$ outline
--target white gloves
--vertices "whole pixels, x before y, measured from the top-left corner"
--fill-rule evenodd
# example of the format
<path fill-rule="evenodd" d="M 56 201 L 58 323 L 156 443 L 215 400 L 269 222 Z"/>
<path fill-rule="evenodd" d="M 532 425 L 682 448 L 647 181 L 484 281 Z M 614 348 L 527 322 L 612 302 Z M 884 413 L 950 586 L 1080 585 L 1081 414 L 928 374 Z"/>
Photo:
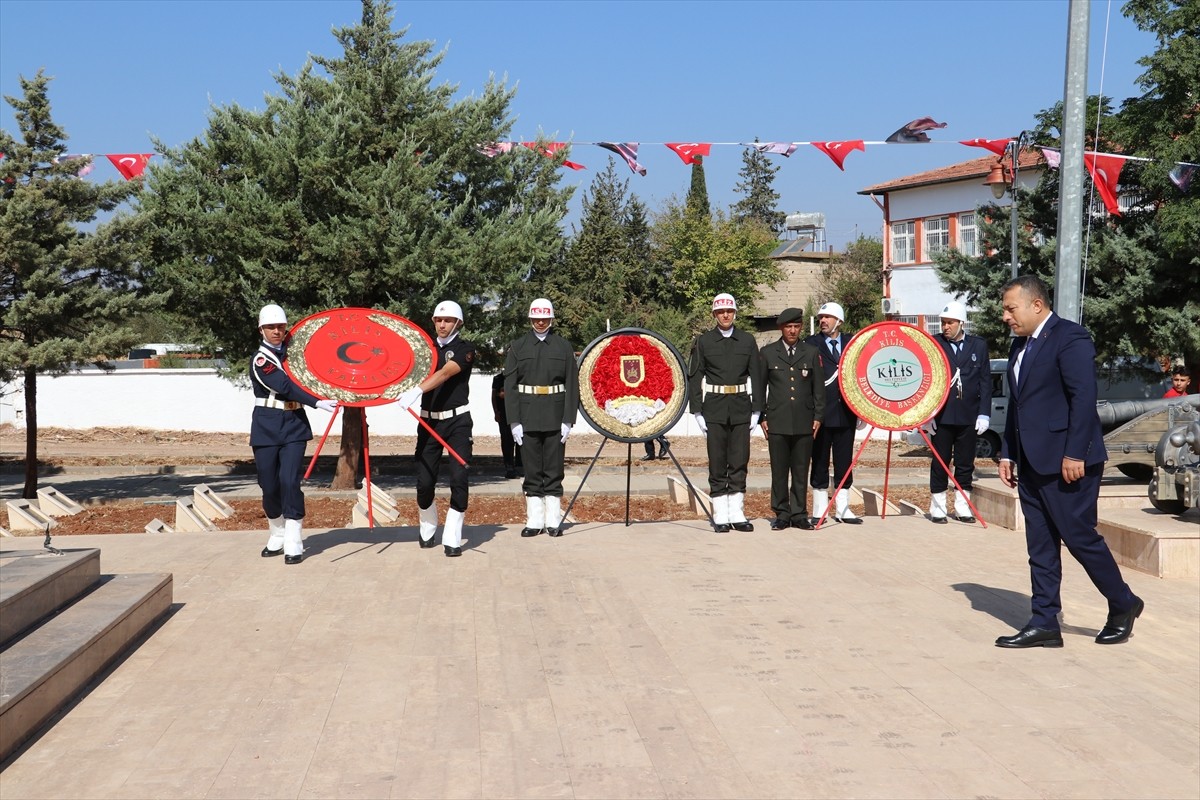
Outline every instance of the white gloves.
<path fill-rule="evenodd" d="M 523 426 L 519 423 L 514 423 L 510 425 L 512 434 L 515 443 L 519 446 L 523 444 Z"/>
<path fill-rule="evenodd" d="M 750 420 L 750 436 L 759 432 L 759 424 L 761 417 L 761 412 L 752 412 Z"/>
<path fill-rule="evenodd" d="M 560 428 L 561 432 L 561 443 L 565 444 L 570 434 L 572 427 L 570 424 L 562 423 Z"/>
<path fill-rule="evenodd" d="M 988 430 L 990 423 L 990 417 L 981 415 L 976 418 L 975 431 L 977 435 L 981 435 Z"/>
<path fill-rule="evenodd" d="M 423 394 L 423 390 L 417 385 L 403 392 L 398 398 L 397 403 L 401 409 L 408 409 L 419 402 Z"/>
<path fill-rule="evenodd" d="M 707 435 L 707 427 L 706 422 L 702 414 L 698 413 L 694 415 L 698 427 L 703 435 Z"/>
<path fill-rule="evenodd" d="M 330 413 L 334 412 L 338 406 L 338 400 L 322 399 L 317 401 L 316 406 L 317 409 Z"/>
<path fill-rule="evenodd" d="M 924 431 L 928 434 L 932 434 L 936 433 L 937 427 L 936 421 L 934 419 L 930 419 L 928 422 L 920 426 L 920 429 Z"/>

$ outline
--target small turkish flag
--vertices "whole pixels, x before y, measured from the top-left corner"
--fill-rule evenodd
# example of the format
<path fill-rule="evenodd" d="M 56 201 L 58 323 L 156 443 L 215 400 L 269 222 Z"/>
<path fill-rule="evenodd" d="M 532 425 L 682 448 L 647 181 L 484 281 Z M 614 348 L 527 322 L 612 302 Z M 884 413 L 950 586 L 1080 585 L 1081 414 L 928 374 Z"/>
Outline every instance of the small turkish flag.
<path fill-rule="evenodd" d="M 841 170 L 844 171 L 843 163 L 846 157 L 854 150 L 865 151 L 864 140 L 848 140 L 850 141 L 830 142 L 812 142 L 813 145 L 828 155 Z"/>
<path fill-rule="evenodd" d="M 123 176 L 127 180 L 141 176 L 149 160 L 154 154 L 107 154 L 107 157 Z"/>
<path fill-rule="evenodd" d="M 961 141 L 959 143 L 967 146 L 980 147 L 987 149 L 997 155 L 1002 155 L 1006 152 L 1008 144 L 1013 140 L 1011 138 L 995 139 L 976 138 L 976 139 Z"/>
<path fill-rule="evenodd" d="M 711 143 L 700 143 L 690 142 L 688 143 L 665 143 L 665 146 L 673 150 L 682 160 L 684 164 L 688 165 L 693 164 L 697 156 L 710 156 Z"/>
<path fill-rule="evenodd" d="M 1118 179 L 1126 158 L 1117 155 L 1096 153 L 1084 155 L 1084 161 L 1095 185 L 1109 213 L 1115 216 L 1121 216 L 1117 197 Z"/>
<path fill-rule="evenodd" d="M 569 146 L 566 142 L 551 142 L 541 145 L 536 142 L 522 142 L 521 144 L 527 148 L 551 158 L 560 150 Z M 577 171 L 587 169 L 584 165 L 568 160 L 564 160 L 562 165 Z"/>

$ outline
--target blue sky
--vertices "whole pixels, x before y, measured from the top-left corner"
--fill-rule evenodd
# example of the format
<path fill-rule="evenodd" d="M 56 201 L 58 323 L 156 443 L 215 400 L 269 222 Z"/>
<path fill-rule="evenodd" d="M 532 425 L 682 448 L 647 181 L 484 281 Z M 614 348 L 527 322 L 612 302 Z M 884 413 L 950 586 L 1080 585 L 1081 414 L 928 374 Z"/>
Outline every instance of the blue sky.
<path fill-rule="evenodd" d="M 875 146 L 848 156 L 845 173 L 808 144 L 789 157 L 768 156 L 781 167 L 775 182 L 782 210 L 826 213 L 829 243 L 839 249 L 858 233 L 879 235 L 882 213 L 858 189 L 901 176 L 988 154 L 956 144 L 960 139 L 1009 137 L 1032 125 L 1034 114 L 1063 98 L 1068 6 L 1065 0 L 845 0 L 838 2 L 468 2 L 398 2 L 395 26 L 409 26 L 409 38 L 434 41 L 446 53 L 437 78 L 471 94 L 493 74 L 516 84 L 514 140 L 533 139 L 540 131 L 564 142 L 639 141 L 647 177 L 627 174 L 631 189 L 652 208 L 687 191 L 690 170 L 660 142 L 881 140 L 913 118 L 927 116 L 949 125 L 930 137 L 947 144 Z M 73 153 L 149 152 L 151 135 L 176 146 L 204 132 L 210 104 L 259 107 L 264 94 L 278 91 L 272 74 L 297 72 L 309 53 L 338 54 L 331 28 L 355 23 L 362 12 L 358 0 L 194 0 L 144 1 L 0 0 L 0 92 L 20 95 L 18 77 L 46 68 L 55 118 L 68 132 Z M 1120 15 L 1120 3 L 1093 2 L 1091 8 L 1088 90 L 1121 100 L 1137 93 L 1138 58 L 1153 52 L 1155 40 Z M 733 204 L 742 147 L 717 145 L 705 163 L 710 199 L 717 208 Z M 610 155 L 595 146 L 576 146 L 570 158 L 589 167 L 585 172 L 563 171 L 563 184 L 581 186 L 572 205 L 574 220 L 580 196 Z M 103 158 L 92 173 L 95 179 L 120 178 Z M 0 126 L 16 132 L 11 107 L 3 105 Z"/>

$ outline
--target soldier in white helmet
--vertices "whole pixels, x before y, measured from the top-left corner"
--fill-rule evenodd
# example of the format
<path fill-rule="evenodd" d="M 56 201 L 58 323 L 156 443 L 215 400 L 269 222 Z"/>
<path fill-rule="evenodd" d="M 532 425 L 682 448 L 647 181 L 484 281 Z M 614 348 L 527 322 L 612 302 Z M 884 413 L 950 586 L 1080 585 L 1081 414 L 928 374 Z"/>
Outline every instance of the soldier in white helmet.
<path fill-rule="evenodd" d="M 727 532 L 732 528 L 739 531 L 753 531 L 753 524 L 745 516 L 744 503 L 751 434 L 757 430 L 764 405 L 764 384 L 758 348 L 753 335 L 734 328 L 737 306 L 734 296 L 721 292 L 713 298 L 712 313 L 717 326 L 696 338 L 690 357 L 688 383 L 690 408 L 702 433 L 706 434 L 709 465 L 709 486 L 713 504 L 713 522 L 717 533 Z"/>
<path fill-rule="evenodd" d="M 437 355 L 434 372 L 417 386 L 407 390 L 396 402 L 403 410 L 420 403 L 419 414 L 457 454 L 470 463 L 473 443 L 473 422 L 469 408 L 469 377 L 476 358 L 476 346 L 458 336 L 464 322 L 462 307 L 455 301 L 443 301 L 436 306 L 432 318 L 436 340 Z M 417 500 L 419 516 L 419 543 L 422 548 L 434 547 L 438 516 L 433 496 L 445 448 L 422 426 L 418 426 L 415 459 L 417 470 Z M 449 463 L 450 501 L 442 532 L 442 541 L 445 557 L 461 556 L 463 523 L 469 500 L 467 467 L 452 458 Z"/>
<path fill-rule="evenodd" d="M 951 384 L 947 400 L 936 416 L 922 427 L 930 435 L 934 448 L 942 460 L 931 458 L 929 519 L 936 524 L 947 524 L 947 503 L 948 477 L 942 463 L 949 467 L 953 456 L 954 478 L 963 491 L 954 495 L 952 514 L 956 520 L 969 523 L 976 522 L 968 501 L 972 487 L 977 437 L 985 432 L 990 424 L 991 400 L 991 375 L 987 344 L 983 338 L 965 333 L 966 311 L 964 303 L 953 301 L 944 306 L 940 313 L 941 333 L 934 337 L 945 353 L 950 368 Z"/>
<path fill-rule="evenodd" d="M 523 489 L 526 499 L 527 520 L 521 535 L 527 537 L 537 536 L 543 529 L 552 537 L 562 536 L 562 500 L 565 463 L 565 445 L 575 421 L 579 404 L 578 369 L 573 347 L 567 340 L 551 332 L 554 316 L 553 304 L 547 299 L 539 298 L 531 303 L 528 314 L 532 330 L 511 343 L 507 350 L 504 371 L 505 408 L 514 440 L 520 447 L 525 470 Z"/>
<path fill-rule="evenodd" d="M 831 453 L 834 471 L 832 485 L 843 487 L 835 494 L 833 518 L 845 523 L 858 524 L 862 521 L 849 509 L 849 490 L 854 483 L 851 468 L 856 428 L 863 425 L 844 400 L 838 381 L 841 356 L 850 338 L 840 330 L 846 316 L 842 306 L 834 301 L 821 305 L 816 314 L 819 332 L 807 338 L 806 343 L 815 347 L 820 355 L 825 378 L 826 398 L 823 423 L 814 437 L 810 482 L 813 492 L 813 512 L 819 520 L 829 506 L 830 467 Z"/>
<path fill-rule="evenodd" d="M 306 445 L 313 437 L 304 409 L 307 405 L 331 413 L 337 408 L 337 401 L 318 398 L 293 382 L 282 367 L 287 357 L 285 341 L 288 326 L 285 312 L 278 304 L 267 304 L 260 310 L 258 320 L 262 341 L 251 362 L 250 369 L 255 405 L 252 414 L 250 442 L 254 455 L 264 511 L 269 521 L 269 540 L 260 554 L 264 557 L 283 555 L 285 564 L 298 564 L 304 559 L 302 531 L 305 508 L 301 483 Z"/>

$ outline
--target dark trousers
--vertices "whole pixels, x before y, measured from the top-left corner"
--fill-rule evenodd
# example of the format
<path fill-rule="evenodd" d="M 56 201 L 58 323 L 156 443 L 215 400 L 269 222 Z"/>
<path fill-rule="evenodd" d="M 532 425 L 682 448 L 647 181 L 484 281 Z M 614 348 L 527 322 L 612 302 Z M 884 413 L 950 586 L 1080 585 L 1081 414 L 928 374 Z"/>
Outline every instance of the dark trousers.
<path fill-rule="evenodd" d="M 1123 613 L 1133 606 L 1133 594 L 1125 582 L 1106 542 L 1096 529 L 1098 497 L 1103 464 L 1088 466 L 1082 479 L 1070 484 L 1064 482 L 1060 474 L 1044 475 L 1035 472 L 1024 463 L 1019 474 L 1018 491 L 1025 520 L 1032 590 L 1030 625 L 1051 630 L 1060 629 L 1058 615 L 1061 610 L 1060 590 L 1062 577 L 1061 547 L 1065 544 L 1072 556 L 1081 564 L 1096 587 L 1108 601 L 1110 613 Z"/>
<path fill-rule="evenodd" d="M 500 434 L 502 459 L 506 468 L 522 468 L 521 448 L 516 445 L 512 435 L 511 427 L 503 415 L 498 419 Z"/>
<path fill-rule="evenodd" d="M 813 434 L 779 434 L 771 433 L 767 437 L 771 468 L 771 505 L 777 519 L 787 522 L 799 521 L 807 517 L 808 476 L 813 442 Z"/>
<path fill-rule="evenodd" d="M 747 468 L 750 452 L 749 420 L 736 424 L 708 423 L 707 452 L 709 463 L 709 479 L 710 495 L 714 497 L 746 492 Z"/>
<path fill-rule="evenodd" d="M 833 484 L 835 488 L 841 483 L 843 476 L 850 474 L 842 488 L 849 489 L 853 484 L 853 477 L 850 468 L 853 458 L 853 450 L 856 426 L 829 427 L 822 425 L 814 438 L 811 466 L 811 488 L 827 491 L 830 486 L 829 471 L 831 451 L 834 470 Z"/>
<path fill-rule="evenodd" d="M 647 457 L 651 458 L 655 458 L 655 441 L 659 446 L 659 452 L 660 456 L 665 456 L 669 443 L 665 436 L 660 436 L 655 439 L 647 440 L 644 443 L 645 452 Z"/>
<path fill-rule="evenodd" d="M 307 441 L 297 441 L 278 446 L 259 446 L 253 448 L 259 485 L 262 491 L 262 504 L 267 518 L 303 519 L 305 515 L 304 496 L 301 485 Z"/>
<path fill-rule="evenodd" d="M 444 452 L 443 446 L 431 436 L 424 426 L 418 426 L 415 458 L 417 473 L 417 500 L 419 508 L 429 508 L 434 500 L 435 488 Z M 472 456 L 473 439 L 472 434 L 473 425 L 471 415 L 467 413 L 444 420 L 426 420 L 456 453 L 469 463 Z M 450 488 L 450 508 L 462 512 L 468 510 L 469 494 L 467 468 L 451 457 L 448 466 L 448 484 Z"/>
<path fill-rule="evenodd" d="M 973 425 L 961 425 L 939 424 L 931 438 L 934 448 L 946 465 L 950 466 L 952 453 L 953 459 L 954 477 L 963 490 L 971 491 L 972 485 L 977 436 Z M 949 482 L 946 472 L 936 458 L 932 458 L 930 470 L 930 489 L 933 494 L 947 491 Z"/>
<path fill-rule="evenodd" d="M 561 431 L 524 431 L 523 438 L 522 453 L 524 460 L 525 473 L 522 486 L 524 494 L 531 497 L 562 497 L 563 490 L 565 446 L 561 441 Z"/>

